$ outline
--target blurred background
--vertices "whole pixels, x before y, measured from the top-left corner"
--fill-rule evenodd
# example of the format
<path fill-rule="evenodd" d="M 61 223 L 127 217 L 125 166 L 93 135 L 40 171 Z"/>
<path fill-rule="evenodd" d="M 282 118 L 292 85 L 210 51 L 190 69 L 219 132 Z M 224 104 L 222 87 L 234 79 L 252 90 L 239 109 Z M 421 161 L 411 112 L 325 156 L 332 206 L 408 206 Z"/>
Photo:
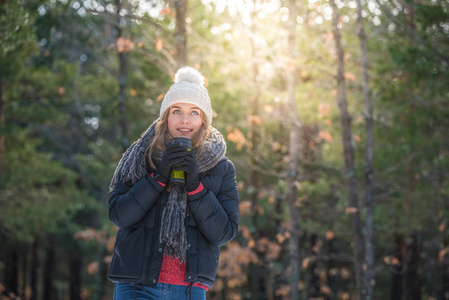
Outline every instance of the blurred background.
<path fill-rule="evenodd" d="M 117 230 L 107 217 L 108 185 L 121 155 L 159 115 L 160 103 L 171 84 L 174 72 L 182 65 L 194 66 L 204 74 L 214 110 L 213 126 L 220 130 L 227 140 L 228 156 L 236 165 L 240 197 L 240 223 L 238 236 L 222 248 L 216 284 L 207 294 L 208 299 L 351 299 L 432 300 L 449 299 L 449 137 L 449 2 L 445 0 L 241 0 L 153 0 L 0 0 L 0 299 L 112 299 L 113 285 L 106 279 Z"/>

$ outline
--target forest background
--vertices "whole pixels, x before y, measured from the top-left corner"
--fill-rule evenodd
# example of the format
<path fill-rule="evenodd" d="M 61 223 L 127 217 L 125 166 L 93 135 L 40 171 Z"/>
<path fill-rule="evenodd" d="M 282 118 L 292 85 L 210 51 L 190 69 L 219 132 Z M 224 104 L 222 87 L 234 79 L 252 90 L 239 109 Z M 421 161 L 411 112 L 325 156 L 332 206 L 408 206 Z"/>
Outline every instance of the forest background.
<path fill-rule="evenodd" d="M 187 64 L 203 72 L 214 110 L 213 124 L 227 139 L 228 155 L 236 166 L 240 200 L 240 224 L 237 238 L 222 248 L 216 284 L 209 290 L 207 299 L 361 299 L 424 300 L 449 299 L 449 136 L 449 2 L 445 0 L 300 0 L 213 1 L 159 0 L 0 0 L 0 299 L 112 299 L 113 285 L 106 279 L 116 231 L 107 215 L 108 185 L 123 151 L 158 117 L 160 104 L 177 68 Z"/>

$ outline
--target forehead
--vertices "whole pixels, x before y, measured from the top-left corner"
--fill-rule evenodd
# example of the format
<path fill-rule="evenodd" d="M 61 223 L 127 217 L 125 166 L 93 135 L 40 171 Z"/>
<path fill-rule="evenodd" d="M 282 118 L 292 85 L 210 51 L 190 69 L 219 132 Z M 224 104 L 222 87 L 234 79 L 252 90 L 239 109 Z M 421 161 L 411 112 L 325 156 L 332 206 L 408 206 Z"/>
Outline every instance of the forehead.
<path fill-rule="evenodd" d="M 177 103 L 175 104 L 170 107 L 171 109 L 173 108 L 190 109 L 199 109 L 199 107 L 193 104 L 187 103 Z"/>

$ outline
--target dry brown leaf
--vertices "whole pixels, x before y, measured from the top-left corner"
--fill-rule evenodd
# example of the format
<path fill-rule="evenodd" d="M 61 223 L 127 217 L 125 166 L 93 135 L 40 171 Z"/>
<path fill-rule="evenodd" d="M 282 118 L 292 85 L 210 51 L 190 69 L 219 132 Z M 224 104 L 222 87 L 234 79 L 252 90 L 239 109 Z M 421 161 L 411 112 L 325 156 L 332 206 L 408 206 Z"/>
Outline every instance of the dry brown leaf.
<path fill-rule="evenodd" d="M 155 47 L 158 52 L 160 52 L 162 50 L 163 46 L 163 42 L 162 38 L 158 37 L 155 40 Z"/>

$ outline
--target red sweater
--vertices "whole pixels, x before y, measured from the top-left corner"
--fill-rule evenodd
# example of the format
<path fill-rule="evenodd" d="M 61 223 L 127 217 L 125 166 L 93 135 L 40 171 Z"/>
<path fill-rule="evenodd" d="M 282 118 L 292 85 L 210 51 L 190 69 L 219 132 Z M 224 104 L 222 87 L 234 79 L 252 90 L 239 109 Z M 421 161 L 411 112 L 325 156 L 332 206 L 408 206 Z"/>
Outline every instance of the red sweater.
<path fill-rule="evenodd" d="M 186 268 L 186 263 L 181 263 L 180 258 L 171 258 L 164 254 L 160 273 L 159 278 L 159 282 L 163 283 L 188 286 L 190 284 L 184 281 L 187 273 Z M 193 191 L 188 193 L 188 195 L 193 195 L 202 191 L 204 187 L 201 182 L 200 183 L 197 189 Z M 202 284 L 198 283 L 194 283 L 193 286 L 201 287 L 207 291 L 208 287 Z M 165 184 L 159 181 L 157 182 L 163 186 L 165 186 Z M 154 172 L 150 175 L 154 178 Z"/>
<path fill-rule="evenodd" d="M 177 285 L 183 285 L 188 287 L 189 283 L 184 281 L 187 273 L 186 268 L 186 263 L 181 263 L 180 258 L 171 258 L 165 254 L 164 255 L 158 282 Z M 207 291 L 208 287 L 202 284 L 198 283 L 194 283 L 193 285 L 204 289 Z"/>

